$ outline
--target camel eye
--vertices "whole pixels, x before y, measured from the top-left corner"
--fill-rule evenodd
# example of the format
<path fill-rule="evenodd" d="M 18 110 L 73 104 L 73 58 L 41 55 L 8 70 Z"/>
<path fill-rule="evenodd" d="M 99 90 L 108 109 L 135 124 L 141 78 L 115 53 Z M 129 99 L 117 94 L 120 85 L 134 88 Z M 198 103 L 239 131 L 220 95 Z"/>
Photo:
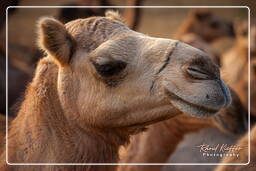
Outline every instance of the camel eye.
<path fill-rule="evenodd" d="M 93 64 L 97 72 L 103 77 L 110 77 L 114 75 L 119 73 L 126 67 L 127 63 L 124 62 L 119 60 L 111 61 L 104 61 L 104 60 L 99 62 L 93 61 Z"/>

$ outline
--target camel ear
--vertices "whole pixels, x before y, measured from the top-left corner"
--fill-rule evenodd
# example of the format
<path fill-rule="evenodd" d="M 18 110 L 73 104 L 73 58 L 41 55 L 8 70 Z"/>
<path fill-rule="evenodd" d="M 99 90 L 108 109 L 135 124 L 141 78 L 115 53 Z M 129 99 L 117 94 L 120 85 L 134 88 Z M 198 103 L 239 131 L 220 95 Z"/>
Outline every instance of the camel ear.
<path fill-rule="evenodd" d="M 118 21 L 124 23 L 124 22 L 119 12 L 118 11 L 108 10 L 105 12 L 105 16 L 110 19 Z"/>
<path fill-rule="evenodd" d="M 39 47 L 43 49 L 48 55 L 54 58 L 57 63 L 62 64 L 68 64 L 72 56 L 72 53 L 74 48 L 75 42 L 72 37 L 68 32 L 65 27 L 62 23 L 52 18 L 42 18 L 39 22 L 39 36 L 38 41 Z"/>

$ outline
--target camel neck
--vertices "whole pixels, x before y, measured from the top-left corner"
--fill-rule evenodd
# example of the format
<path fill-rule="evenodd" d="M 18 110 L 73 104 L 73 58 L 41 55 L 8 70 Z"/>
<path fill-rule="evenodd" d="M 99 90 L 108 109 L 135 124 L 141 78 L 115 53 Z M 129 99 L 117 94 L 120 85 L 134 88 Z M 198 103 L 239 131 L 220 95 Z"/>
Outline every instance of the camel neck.
<path fill-rule="evenodd" d="M 33 80 L 28 89 L 23 103 L 17 117 L 12 124 L 9 133 L 9 162 L 38 162 L 75 163 L 115 163 L 118 159 L 118 147 L 124 143 L 117 134 L 113 133 L 113 130 L 107 130 L 101 129 L 100 131 L 88 127 L 87 130 L 80 128 L 75 125 L 70 123 L 64 115 L 57 92 L 57 81 L 58 69 L 51 63 L 46 63 L 39 67 Z M 15 152 L 17 151 L 26 151 L 22 155 Z M 92 166 L 89 167 L 93 170 Z M 84 166 L 86 169 L 88 166 Z"/>

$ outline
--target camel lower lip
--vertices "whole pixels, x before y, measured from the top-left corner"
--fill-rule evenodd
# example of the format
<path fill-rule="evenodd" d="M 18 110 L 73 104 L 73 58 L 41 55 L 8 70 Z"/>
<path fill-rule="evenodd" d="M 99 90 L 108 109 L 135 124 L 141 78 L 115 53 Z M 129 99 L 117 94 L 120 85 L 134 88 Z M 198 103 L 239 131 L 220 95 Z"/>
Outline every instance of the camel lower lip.
<path fill-rule="evenodd" d="M 200 106 L 196 104 L 191 103 L 183 99 L 171 92 L 166 89 L 166 93 L 172 100 L 170 101 L 178 101 L 178 102 L 183 104 L 188 105 L 192 108 L 194 112 L 193 113 L 189 113 L 189 114 L 201 117 L 214 115 L 215 114 L 219 111 L 217 110 L 216 110 L 204 107 L 205 106 Z M 187 113 L 189 112 L 184 112 L 186 113 Z M 198 114 L 201 113 L 203 114 Z M 183 112 L 185 111 L 181 111 Z"/>

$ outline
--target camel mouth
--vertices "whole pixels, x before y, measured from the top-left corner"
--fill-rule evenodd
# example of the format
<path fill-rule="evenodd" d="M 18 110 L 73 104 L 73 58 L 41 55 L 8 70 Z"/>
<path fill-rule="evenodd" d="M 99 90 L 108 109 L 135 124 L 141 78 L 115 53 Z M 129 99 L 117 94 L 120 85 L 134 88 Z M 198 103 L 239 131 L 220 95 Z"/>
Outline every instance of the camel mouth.
<path fill-rule="evenodd" d="M 155 123 L 157 123 L 161 121 L 167 120 L 171 118 L 171 116 L 162 116 L 162 117 L 151 120 L 150 120 L 143 122 L 136 123 L 128 126 L 126 126 L 130 128 L 134 127 L 139 128 L 143 128 L 147 126 L 151 125 Z"/>
<path fill-rule="evenodd" d="M 203 117 L 207 117 L 215 115 L 219 110 L 208 108 L 206 106 L 202 106 L 198 104 L 190 103 L 192 102 L 187 101 L 173 93 L 166 89 L 165 90 L 165 94 L 170 98 L 170 102 L 178 109 L 182 112 L 186 113 L 193 116 L 202 118 Z"/>

